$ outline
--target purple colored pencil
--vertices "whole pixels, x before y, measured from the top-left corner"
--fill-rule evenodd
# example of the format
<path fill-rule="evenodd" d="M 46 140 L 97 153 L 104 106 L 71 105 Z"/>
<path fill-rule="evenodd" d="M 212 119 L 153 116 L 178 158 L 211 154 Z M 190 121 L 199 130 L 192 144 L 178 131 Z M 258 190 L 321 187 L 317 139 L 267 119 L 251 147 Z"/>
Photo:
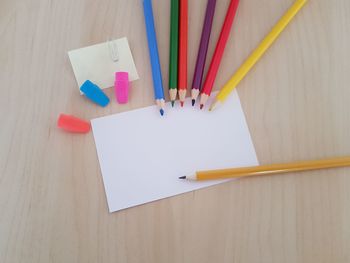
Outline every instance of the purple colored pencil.
<path fill-rule="evenodd" d="M 206 59 L 208 48 L 211 32 L 213 19 L 215 11 L 216 4 L 216 0 L 208 0 L 206 10 L 205 18 L 203 26 L 201 38 L 197 58 L 194 74 L 191 93 L 192 97 L 192 106 L 194 106 L 196 100 L 199 94 L 201 87 L 202 83 L 203 75 Z"/>

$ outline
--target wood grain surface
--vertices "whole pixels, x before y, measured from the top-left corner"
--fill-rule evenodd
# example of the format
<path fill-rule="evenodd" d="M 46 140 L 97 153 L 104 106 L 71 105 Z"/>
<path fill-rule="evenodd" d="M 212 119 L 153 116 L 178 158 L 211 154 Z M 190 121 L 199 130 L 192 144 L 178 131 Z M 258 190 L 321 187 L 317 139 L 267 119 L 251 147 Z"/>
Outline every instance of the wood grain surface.
<path fill-rule="evenodd" d="M 62 112 L 90 119 L 153 104 L 153 91 L 141 0 L 0 0 L 0 262 L 46 263 L 51 262 L 136 262 L 218 262 L 271 263 L 308 262 L 327 263 L 350 262 L 350 168 L 268 177 L 243 179 L 115 213 L 109 215 L 92 133 L 81 136 L 64 133 L 56 128 L 57 116 Z M 350 0 L 310 0 L 274 45 L 239 86 L 239 93 L 259 159 L 262 164 L 337 156 L 350 154 L 350 88 Z M 140 77 L 139 81 L 133 83 L 130 103 L 124 107 L 113 103 L 104 109 L 96 107 L 80 96 L 66 51 L 124 36 L 128 37 Z M 230 76 L 291 4 L 294 0 L 242 0 L 215 86 L 217 90 Z M 153 0 L 164 83 L 168 83 L 169 30 L 170 0 Z M 191 0 L 189 4 L 189 82 L 191 82 L 206 4 L 205 0 Z M 229 0 L 218 0 L 209 53 L 211 58 Z M 106 92 L 112 97 L 112 88 Z"/>

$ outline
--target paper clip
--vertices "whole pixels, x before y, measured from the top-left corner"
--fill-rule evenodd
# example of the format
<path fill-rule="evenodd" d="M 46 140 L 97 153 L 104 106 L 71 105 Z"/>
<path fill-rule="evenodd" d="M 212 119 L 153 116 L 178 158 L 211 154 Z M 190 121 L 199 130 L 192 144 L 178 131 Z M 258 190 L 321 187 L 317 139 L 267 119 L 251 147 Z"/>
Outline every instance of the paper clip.
<path fill-rule="evenodd" d="M 118 49 L 116 41 L 111 41 L 109 38 L 107 41 L 110 55 L 111 59 L 115 62 L 117 62 L 119 59 Z"/>

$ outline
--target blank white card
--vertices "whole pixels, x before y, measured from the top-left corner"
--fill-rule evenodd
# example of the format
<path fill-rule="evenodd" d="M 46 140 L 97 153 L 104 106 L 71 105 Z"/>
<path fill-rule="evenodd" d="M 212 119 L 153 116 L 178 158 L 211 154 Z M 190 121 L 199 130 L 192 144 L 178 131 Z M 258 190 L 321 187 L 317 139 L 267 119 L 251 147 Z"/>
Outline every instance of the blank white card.
<path fill-rule="evenodd" d="M 188 175 L 198 170 L 217 169 L 258 165 L 258 162 L 255 151 L 237 93 L 235 91 L 222 106 L 213 112 L 201 111 L 196 107 L 192 107 L 190 101 L 186 101 L 184 109 L 178 106 L 173 109 L 167 104 L 165 117 L 161 117 L 157 108 L 154 106 L 100 118 L 92 120 L 92 127 L 105 188 L 110 213 L 112 212 L 139 205 L 224 182 L 220 181 L 194 182 L 178 179 L 179 176 Z"/>

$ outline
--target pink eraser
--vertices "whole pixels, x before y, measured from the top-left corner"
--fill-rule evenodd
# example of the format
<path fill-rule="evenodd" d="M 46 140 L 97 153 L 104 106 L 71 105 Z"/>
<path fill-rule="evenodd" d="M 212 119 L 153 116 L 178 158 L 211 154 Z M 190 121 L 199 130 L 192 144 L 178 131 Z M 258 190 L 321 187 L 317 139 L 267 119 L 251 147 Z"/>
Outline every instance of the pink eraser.
<path fill-rule="evenodd" d="M 129 81 L 128 72 L 116 72 L 115 75 L 115 91 L 116 99 L 119 104 L 124 104 L 128 102 L 129 86 Z"/>

